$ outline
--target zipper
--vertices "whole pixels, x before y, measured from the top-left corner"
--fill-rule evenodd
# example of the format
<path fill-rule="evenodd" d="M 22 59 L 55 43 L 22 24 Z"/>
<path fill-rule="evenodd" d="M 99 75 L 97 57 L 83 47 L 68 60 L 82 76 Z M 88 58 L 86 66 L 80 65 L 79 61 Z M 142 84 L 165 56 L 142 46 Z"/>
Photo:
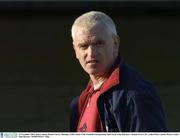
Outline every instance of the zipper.
<path fill-rule="evenodd" d="M 86 108 L 87 107 L 88 108 L 90 104 L 91 100 L 91 99 L 93 92 L 90 92 L 88 95 L 88 100 Z"/>

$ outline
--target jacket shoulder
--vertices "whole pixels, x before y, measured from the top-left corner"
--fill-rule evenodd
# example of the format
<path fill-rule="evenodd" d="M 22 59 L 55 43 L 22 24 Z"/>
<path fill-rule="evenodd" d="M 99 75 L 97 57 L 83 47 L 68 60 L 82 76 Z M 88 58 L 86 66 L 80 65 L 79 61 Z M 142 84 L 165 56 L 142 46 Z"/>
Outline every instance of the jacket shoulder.
<path fill-rule="evenodd" d="M 124 63 L 120 65 L 120 74 L 119 78 L 120 82 L 118 86 L 116 88 L 117 91 L 121 92 L 125 92 L 126 95 L 130 97 L 135 95 L 138 96 L 143 96 L 157 97 L 156 89 L 155 88 L 151 82 L 143 77 L 140 73 L 136 71 L 133 67 L 127 64 Z"/>
<path fill-rule="evenodd" d="M 116 120 L 122 120 L 117 124 L 119 129 L 121 128 L 122 130 L 129 131 L 166 131 L 165 118 L 165 117 L 163 109 L 160 98 L 157 94 L 155 89 L 151 82 L 145 79 L 142 75 L 137 72 L 130 66 L 126 64 L 122 64 L 120 67 L 120 81 L 119 85 L 114 88 L 110 97 L 111 101 L 112 108 L 111 113 L 113 113 L 115 117 L 116 122 L 119 122 Z M 157 125 L 153 122 L 157 122 L 160 124 L 158 125 Z M 134 121 L 132 122 L 128 122 L 128 120 L 132 120 Z M 122 125 L 123 123 L 125 127 L 121 127 Z M 136 123 L 133 126 L 133 122 Z M 123 121 L 126 120 L 126 123 Z"/>
<path fill-rule="evenodd" d="M 123 63 L 125 64 L 120 65 L 120 77 L 119 75 L 120 82 L 120 86 L 123 88 L 128 88 L 128 90 L 132 89 L 145 88 L 145 89 L 147 88 L 151 90 L 153 89 L 154 91 L 154 88 L 151 82 L 146 79 L 138 72 L 131 66 L 127 64 Z"/>

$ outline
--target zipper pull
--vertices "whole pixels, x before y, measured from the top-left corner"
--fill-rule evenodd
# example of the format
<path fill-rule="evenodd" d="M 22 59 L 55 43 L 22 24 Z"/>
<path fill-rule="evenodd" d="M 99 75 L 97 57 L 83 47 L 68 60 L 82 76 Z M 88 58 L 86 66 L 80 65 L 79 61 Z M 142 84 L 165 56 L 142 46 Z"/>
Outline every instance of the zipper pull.
<path fill-rule="evenodd" d="M 88 108 L 91 101 L 92 93 L 89 93 L 88 98 L 87 108 Z"/>

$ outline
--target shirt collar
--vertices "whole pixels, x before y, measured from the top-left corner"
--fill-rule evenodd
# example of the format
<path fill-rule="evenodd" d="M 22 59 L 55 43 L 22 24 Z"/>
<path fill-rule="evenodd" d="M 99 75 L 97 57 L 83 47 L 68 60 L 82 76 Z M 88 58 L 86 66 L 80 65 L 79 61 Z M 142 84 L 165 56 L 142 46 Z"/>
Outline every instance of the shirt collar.
<path fill-rule="evenodd" d="M 96 90 L 100 90 L 102 93 L 106 91 L 116 85 L 120 83 L 119 77 L 120 73 L 120 69 L 119 66 L 116 66 L 115 68 L 110 75 L 106 81 L 105 79 L 105 81 L 101 86 L 99 89 Z M 92 82 L 90 79 L 89 81 L 86 88 L 83 92 L 88 92 L 93 86 Z"/>

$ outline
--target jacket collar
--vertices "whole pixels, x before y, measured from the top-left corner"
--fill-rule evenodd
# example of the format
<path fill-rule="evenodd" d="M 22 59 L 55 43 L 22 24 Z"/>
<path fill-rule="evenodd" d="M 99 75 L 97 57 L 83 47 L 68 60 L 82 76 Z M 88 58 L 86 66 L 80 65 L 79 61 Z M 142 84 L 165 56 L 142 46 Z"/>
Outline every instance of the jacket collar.
<path fill-rule="evenodd" d="M 106 92 L 113 87 L 120 83 L 119 78 L 120 73 L 120 69 L 118 64 L 115 65 L 117 66 L 115 66 L 113 71 L 112 72 L 109 77 L 103 84 L 99 89 L 101 93 L 101 94 Z M 88 93 L 90 89 L 91 89 L 93 85 L 91 80 L 89 80 L 89 81 L 86 88 L 81 94 L 79 100 L 79 107 L 78 105 L 79 109 L 79 112 L 81 112 L 83 108 L 83 106 L 85 102 L 87 97 L 88 97 Z"/>

